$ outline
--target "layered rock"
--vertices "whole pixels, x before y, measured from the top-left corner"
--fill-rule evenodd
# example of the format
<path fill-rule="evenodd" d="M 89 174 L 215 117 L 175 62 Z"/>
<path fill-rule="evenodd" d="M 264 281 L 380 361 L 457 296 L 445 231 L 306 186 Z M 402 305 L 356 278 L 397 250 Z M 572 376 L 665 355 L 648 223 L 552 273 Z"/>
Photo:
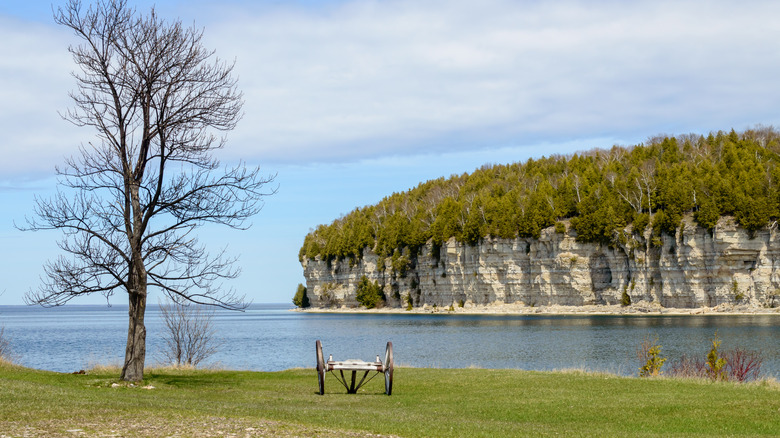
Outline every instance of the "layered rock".
<path fill-rule="evenodd" d="M 393 259 L 380 257 L 366 248 L 361 260 L 303 260 L 303 267 L 311 302 L 314 307 L 344 306 L 357 307 L 356 288 L 363 276 L 384 286 L 387 305 L 393 307 L 406 306 L 410 300 L 414 306 L 435 305 L 439 307 L 502 304 L 515 304 L 531 306 L 619 304 L 626 293 L 633 303 L 646 302 L 669 308 L 713 307 L 723 304 L 746 304 L 758 306 L 780 305 L 780 243 L 777 230 L 773 227 L 750 235 L 730 218 L 722 218 L 712 232 L 699 227 L 687 217 L 674 236 L 661 235 L 652 245 L 650 235 L 632 238 L 614 247 L 595 243 L 578 242 L 573 230 L 558 234 L 552 227 L 543 231 L 539 239 L 484 239 L 473 247 L 451 239 L 438 248 L 429 242 L 418 255 L 410 255 L 407 269 L 393 269 Z"/>

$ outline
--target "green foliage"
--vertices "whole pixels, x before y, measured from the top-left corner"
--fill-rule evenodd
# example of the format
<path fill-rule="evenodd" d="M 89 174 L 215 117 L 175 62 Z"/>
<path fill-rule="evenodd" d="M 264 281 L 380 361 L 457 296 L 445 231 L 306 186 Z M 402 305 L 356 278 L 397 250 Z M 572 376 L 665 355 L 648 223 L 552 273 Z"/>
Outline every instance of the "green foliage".
<path fill-rule="evenodd" d="M 634 216 L 633 225 L 633 232 L 638 235 L 642 236 L 644 232 L 649 224 L 650 218 L 649 214 L 645 213 L 639 213 Z"/>
<path fill-rule="evenodd" d="M 719 132 L 704 136 L 659 137 L 632 147 L 616 147 L 566 156 L 554 156 L 505 165 L 487 165 L 470 173 L 427 181 L 405 192 L 392 194 L 375 205 L 359 208 L 327 225 L 320 225 L 306 236 L 299 254 L 300 259 L 348 259 L 352 264 L 361 258 L 365 249 L 370 249 L 383 258 L 393 258 L 393 270 L 402 276 L 424 243 L 431 242 L 437 249 L 450 238 L 465 244 L 475 244 L 485 237 L 511 238 L 522 237 L 538 238 L 544 229 L 552 226 L 557 233 L 565 232 L 564 220 L 568 220 L 579 241 L 614 245 L 624 243 L 623 229 L 633 223 L 633 232 L 640 236 L 648 226 L 652 227 L 650 245 L 661 246 L 663 234 L 674 235 L 685 215 L 691 214 L 700 226 L 712 231 L 721 215 L 729 215 L 752 234 L 764 228 L 780 215 L 780 134 L 772 128 L 761 127 L 743 132 Z"/>
<path fill-rule="evenodd" d="M 397 273 L 401 278 L 405 278 L 409 268 L 410 268 L 411 262 L 408 256 L 404 255 L 397 249 L 395 249 L 392 256 L 391 260 L 391 264 L 393 271 Z"/>
<path fill-rule="evenodd" d="M 362 276 L 357 288 L 356 299 L 362 305 L 369 309 L 375 308 L 380 306 L 384 303 L 385 297 L 382 287 L 378 283 L 370 281 L 366 276 Z"/>
<path fill-rule="evenodd" d="M 631 300 L 630 296 L 627 291 L 625 287 L 622 292 L 621 301 L 621 305 L 625 307 L 631 305 Z"/>
<path fill-rule="evenodd" d="M 705 365 L 706 365 L 706 372 L 708 377 L 713 380 L 727 380 L 728 377 L 724 368 L 727 364 L 727 360 L 719 355 L 719 351 L 718 350 L 721 343 L 716 332 L 714 337 L 711 341 L 712 345 L 707 357 Z"/>
<path fill-rule="evenodd" d="M 637 350 L 637 355 L 642 365 L 639 370 L 639 377 L 659 376 L 664 373 L 660 370 L 667 359 L 660 356 L 662 346 L 658 344 L 658 338 L 645 337 L 645 338 L 640 346 Z"/>
<path fill-rule="evenodd" d="M 713 200 L 708 198 L 701 204 L 699 208 L 694 214 L 694 218 L 700 226 L 709 230 L 713 230 L 715 227 L 720 216 L 720 213 L 716 204 Z"/>
<path fill-rule="evenodd" d="M 744 300 L 745 297 L 743 292 L 739 289 L 737 280 L 736 279 L 732 279 L 732 291 L 734 294 L 734 298 L 736 302 L 740 302 L 740 301 Z"/>
<path fill-rule="evenodd" d="M 310 307 L 310 303 L 309 299 L 307 295 L 307 288 L 301 284 L 299 284 L 296 292 L 292 300 L 295 305 L 300 308 L 305 308 Z"/>

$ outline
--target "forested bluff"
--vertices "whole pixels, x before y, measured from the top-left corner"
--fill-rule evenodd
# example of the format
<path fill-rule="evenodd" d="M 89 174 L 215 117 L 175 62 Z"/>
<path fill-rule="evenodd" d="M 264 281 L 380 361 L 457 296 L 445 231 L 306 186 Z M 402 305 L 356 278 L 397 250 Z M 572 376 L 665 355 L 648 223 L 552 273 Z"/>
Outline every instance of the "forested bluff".
<path fill-rule="evenodd" d="M 776 221 L 780 214 L 780 134 L 772 127 L 761 126 L 738 133 L 733 130 L 702 135 L 658 136 L 636 146 L 592 150 L 567 156 L 556 155 L 509 165 L 486 165 L 472 173 L 427 181 L 403 193 L 394 193 L 374 205 L 359 208 L 327 225 L 321 225 L 307 235 L 299 254 L 306 280 L 308 302 L 315 307 L 425 307 L 454 308 L 478 305 L 561 306 L 611 305 L 689 308 L 735 305 L 768 308 L 780 305 L 780 246 Z"/>

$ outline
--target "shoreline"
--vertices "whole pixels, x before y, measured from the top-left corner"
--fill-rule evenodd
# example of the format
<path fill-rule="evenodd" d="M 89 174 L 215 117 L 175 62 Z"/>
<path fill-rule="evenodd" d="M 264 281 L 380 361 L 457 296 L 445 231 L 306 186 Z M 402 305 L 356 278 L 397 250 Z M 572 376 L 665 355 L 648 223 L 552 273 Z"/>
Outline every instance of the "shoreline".
<path fill-rule="evenodd" d="M 408 310 L 404 308 L 393 308 L 385 307 L 370 309 L 361 307 L 315 308 L 311 307 L 306 309 L 296 308 L 290 310 L 303 313 L 368 314 L 409 314 L 470 315 L 516 315 L 521 316 L 534 315 L 559 316 L 580 315 L 605 316 L 648 316 L 671 315 L 780 315 L 780 308 L 768 308 L 746 305 L 723 304 L 713 307 L 683 308 L 666 308 L 654 303 L 641 303 L 627 306 L 617 305 L 600 305 L 566 306 L 559 305 L 545 306 L 528 306 L 520 304 L 506 304 L 500 303 L 485 305 L 479 305 L 467 304 L 463 307 L 439 307 L 426 305 Z"/>

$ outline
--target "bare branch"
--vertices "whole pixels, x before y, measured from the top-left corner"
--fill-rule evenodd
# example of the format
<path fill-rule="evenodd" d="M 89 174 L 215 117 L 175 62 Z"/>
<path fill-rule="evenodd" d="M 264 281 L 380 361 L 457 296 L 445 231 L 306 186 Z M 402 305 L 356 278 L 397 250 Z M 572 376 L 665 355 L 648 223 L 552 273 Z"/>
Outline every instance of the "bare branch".
<path fill-rule="evenodd" d="M 27 294 L 27 302 L 44 305 L 61 305 L 78 296 L 99 293 L 109 298 L 116 292 L 128 293 L 130 319 L 124 378 L 131 381 L 142 377 L 145 352 L 145 331 L 143 317 L 149 286 L 179 302 L 187 301 L 233 309 L 245 308 L 244 297 L 222 287 L 218 282 L 236 277 L 240 270 L 235 267 L 236 258 L 225 256 L 224 251 L 212 256 L 198 242 L 194 232 L 202 224 L 215 223 L 238 229 L 248 229 L 248 220 L 262 209 L 262 199 L 277 190 L 268 186 L 275 179 L 244 163 L 223 168 L 212 153 L 226 145 L 225 133 L 233 129 L 242 116 L 243 97 L 232 74 L 234 66 L 219 59 L 202 45 L 203 30 L 162 19 L 153 9 L 143 16 L 127 5 L 127 0 L 100 0 L 85 9 L 80 0 L 70 0 L 55 12 L 54 21 L 72 30 L 82 44 L 68 48 L 79 70 L 73 74 L 77 88 L 70 93 L 74 105 L 61 116 L 74 125 L 93 129 L 95 137 L 57 168 L 61 190 L 51 199 L 36 199 L 35 219 L 28 219 L 24 230 L 62 230 L 61 249 L 68 255 L 44 266 L 45 277 L 38 289 Z"/>

